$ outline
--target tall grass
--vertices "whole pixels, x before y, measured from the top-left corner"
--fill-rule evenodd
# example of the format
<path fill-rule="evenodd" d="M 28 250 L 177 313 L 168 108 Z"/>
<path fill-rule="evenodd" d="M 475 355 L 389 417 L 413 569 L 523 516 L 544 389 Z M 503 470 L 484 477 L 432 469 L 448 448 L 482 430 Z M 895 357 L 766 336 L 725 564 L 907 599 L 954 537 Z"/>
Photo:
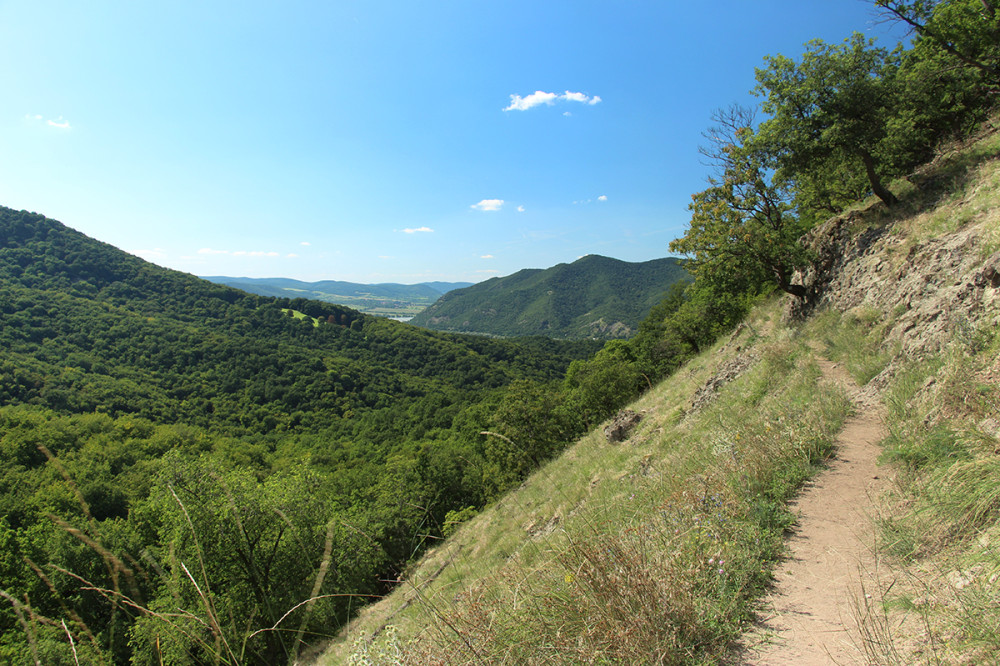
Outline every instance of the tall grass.
<path fill-rule="evenodd" d="M 884 457 L 896 464 L 896 493 L 879 520 L 879 552 L 892 575 L 881 575 L 860 610 L 868 651 L 873 663 L 994 663 L 1000 650 L 1000 566 L 1000 460 L 996 432 L 984 432 L 980 427 L 998 414 L 996 398 L 1000 393 L 993 371 L 1000 349 L 995 330 L 959 326 L 950 347 L 937 356 L 901 365 L 885 395 L 890 433 L 884 443 Z"/>
<path fill-rule="evenodd" d="M 759 599 L 770 582 L 773 564 L 784 552 L 783 534 L 795 519 L 784 504 L 829 455 L 833 438 L 851 407 L 842 392 L 819 382 L 819 369 L 794 331 L 783 329 L 751 350 L 761 361 L 722 390 L 710 406 L 677 418 L 677 408 L 727 358 L 715 351 L 697 359 L 668 382 L 632 406 L 647 416 L 629 442 L 613 446 L 590 436 L 539 471 L 521 489 L 459 530 L 451 547 L 465 542 L 467 554 L 406 610 L 387 619 L 399 632 L 357 642 L 352 663 L 545 664 L 611 663 L 658 664 L 718 663 L 753 619 Z M 546 521 L 545 516 L 558 516 L 557 529 L 533 537 L 522 526 Z"/>

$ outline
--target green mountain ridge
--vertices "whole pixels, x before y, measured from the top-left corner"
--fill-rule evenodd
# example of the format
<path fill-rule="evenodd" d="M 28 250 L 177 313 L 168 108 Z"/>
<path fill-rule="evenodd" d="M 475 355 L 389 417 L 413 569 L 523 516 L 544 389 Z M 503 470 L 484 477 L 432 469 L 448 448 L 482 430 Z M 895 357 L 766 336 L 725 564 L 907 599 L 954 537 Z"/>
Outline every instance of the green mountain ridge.
<path fill-rule="evenodd" d="M 235 639 L 250 627 L 265 632 L 243 647 L 244 663 L 271 664 L 287 656 L 290 646 L 268 628 L 299 603 L 293 620 L 312 632 L 342 624 L 365 598 L 384 593 L 411 559 L 442 533 L 448 513 L 481 505 L 523 476 L 531 458 L 491 449 L 478 433 L 496 427 L 495 414 L 517 414 L 515 404 L 559 384 L 571 363 L 587 358 L 601 345 L 539 338 L 508 340 L 434 332 L 322 301 L 258 296 L 151 264 L 36 213 L 0 207 L 0 599 L 0 663 L 172 663 L 160 646 L 201 663 L 199 630 L 152 622 L 158 607 L 198 613 L 200 598 L 182 571 L 204 561 L 202 582 L 229 619 L 223 632 Z M 72 635 L 24 625 L 18 619 L 28 612 L 33 617 L 67 617 Z M 317 588 L 326 595 L 321 603 L 300 606 Z"/>
<path fill-rule="evenodd" d="M 505 277 L 492 279 L 445 294 L 435 303 L 414 317 L 410 323 L 437 330 L 506 336 L 527 335 L 544 335 L 556 338 L 620 339 L 634 336 L 640 322 L 656 304 L 662 301 L 673 284 L 690 279 L 680 259 L 668 258 L 632 263 L 598 255 L 587 255 L 574 262 L 545 269 L 525 269 Z"/>
<path fill-rule="evenodd" d="M 538 376 L 551 376 L 541 357 L 520 346 L 449 337 L 366 316 L 345 307 L 301 299 L 270 300 L 156 266 L 36 214 L 0 208 L 0 269 L 5 357 L 0 397 L 6 404 L 23 402 L 76 411 L 103 410 L 115 415 L 127 412 L 161 420 L 166 416 L 157 402 L 170 401 L 180 411 L 171 420 L 205 424 L 221 420 L 242 424 L 250 431 L 295 427 L 313 418 L 384 406 L 384 395 L 430 395 L 447 389 L 437 379 L 440 361 L 462 368 L 457 386 L 498 387 L 511 379 L 505 368 L 516 366 Z M 303 326 L 281 312 L 291 307 L 325 322 L 318 328 Z M 206 382 L 217 386 L 205 394 Z M 184 398 L 200 398 L 188 405 Z"/>

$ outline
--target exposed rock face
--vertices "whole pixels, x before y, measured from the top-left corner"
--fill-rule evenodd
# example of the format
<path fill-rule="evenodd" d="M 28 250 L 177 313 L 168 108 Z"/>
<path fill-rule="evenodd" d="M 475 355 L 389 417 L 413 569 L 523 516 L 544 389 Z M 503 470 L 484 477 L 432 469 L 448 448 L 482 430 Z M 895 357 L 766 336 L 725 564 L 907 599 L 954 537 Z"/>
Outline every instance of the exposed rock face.
<path fill-rule="evenodd" d="M 915 240 L 893 232 L 892 227 L 869 229 L 853 235 L 850 228 L 856 219 L 850 214 L 827 221 L 809 234 L 808 242 L 818 258 L 814 266 L 798 277 L 811 294 L 805 305 L 793 304 L 790 314 L 801 314 L 803 309 L 830 306 L 842 311 L 869 306 L 892 317 L 892 326 L 886 339 L 899 343 L 902 354 L 921 355 L 938 351 L 958 333 L 972 325 L 996 324 L 1000 300 L 1000 252 L 988 253 L 984 234 L 991 220 L 964 227 L 955 232 L 928 239 Z"/>
<path fill-rule="evenodd" d="M 630 432 L 641 420 L 641 416 L 632 410 L 626 409 L 618 412 L 611 424 L 605 427 L 603 432 L 609 443 L 615 443 L 623 441 L 627 438 Z"/>
<path fill-rule="evenodd" d="M 700 409 L 714 400 L 719 390 L 726 384 L 732 381 L 744 373 L 758 361 L 759 357 L 755 354 L 745 352 L 721 365 L 716 372 L 694 395 L 690 409 L 692 412 Z"/>

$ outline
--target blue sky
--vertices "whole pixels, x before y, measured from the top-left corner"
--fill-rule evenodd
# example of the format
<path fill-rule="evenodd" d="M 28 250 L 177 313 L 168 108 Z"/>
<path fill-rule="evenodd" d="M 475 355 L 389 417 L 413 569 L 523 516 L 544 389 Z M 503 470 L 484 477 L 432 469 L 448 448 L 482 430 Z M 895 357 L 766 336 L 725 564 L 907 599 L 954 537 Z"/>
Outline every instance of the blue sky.
<path fill-rule="evenodd" d="M 668 242 L 684 232 L 690 195 L 704 188 L 708 171 L 696 152 L 713 110 L 737 102 L 750 103 L 755 71 L 766 54 L 800 55 L 809 38 L 839 41 L 858 30 L 889 45 L 897 39 L 863 0 L 718 0 L 714 2 L 544 0 L 393 2 L 383 0 L 192 2 L 0 0 L 0 205 L 35 211 L 161 265 L 200 275 L 336 279 L 360 282 L 476 281 L 530 267 L 543 268 L 593 253 L 635 262 L 668 256 Z"/>

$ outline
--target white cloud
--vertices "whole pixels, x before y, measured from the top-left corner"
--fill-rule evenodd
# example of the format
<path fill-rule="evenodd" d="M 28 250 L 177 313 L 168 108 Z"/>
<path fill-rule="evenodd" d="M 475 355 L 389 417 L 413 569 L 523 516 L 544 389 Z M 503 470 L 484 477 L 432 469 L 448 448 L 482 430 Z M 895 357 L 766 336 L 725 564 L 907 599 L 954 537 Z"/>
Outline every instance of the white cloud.
<path fill-rule="evenodd" d="M 47 126 L 53 127 L 59 129 L 70 129 L 71 127 L 70 123 L 61 116 L 55 119 L 51 119 L 45 120 L 42 114 L 25 114 L 25 120 L 41 122 L 44 121 Z"/>
<path fill-rule="evenodd" d="M 494 255 L 488 254 L 484 255 L 483 255 L 479 258 L 484 259 L 493 259 L 494 257 Z"/>
<path fill-rule="evenodd" d="M 209 248 L 202 248 L 197 251 L 198 254 L 209 255 L 229 254 L 229 251 L 225 250 L 217 250 Z"/>
<path fill-rule="evenodd" d="M 312 244 L 308 241 L 303 241 L 299 243 L 302 246 L 309 246 Z"/>
<path fill-rule="evenodd" d="M 521 213 L 525 212 L 526 209 L 525 206 L 521 205 L 520 204 L 517 208 L 517 212 Z"/>
<path fill-rule="evenodd" d="M 499 211 L 505 202 L 501 199 L 484 199 L 477 203 L 470 206 L 471 208 L 486 212 Z"/>
<path fill-rule="evenodd" d="M 572 92 L 567 90 L 562 94 L 541 91 L 537 91 L 524 97 L 516 94 L 510 95 L 510 104 L 502 110 L 507 111 L 524 111 L 542 105 L 550 106 L 559 101 L 576 102 L 592 106 L 601 102 L 602 98 L 596 95 L 592 97 L 580 92 Z M 563 115 L 569 115 L 568 111 Z"/>
<path fill-rule="evenodd" d="M 403 232 L 408 234 L 421 233 L 433 233 L 433 229 L 425 226 L 418 228 L 407 228 L 402 230 Z"/>
<path fill-rule="evenodd" d="M 516 110 L 523 111 L 541 105 L 552 105 L 559 96 L 555 93 L 537 91 L 524 97 L 514 94 L 510 95 L 511 102 L 509 106 L 503 109 L 505 111 Z"/>
<path fill-rule="evenodd" d="M 294 253 L 288 253 L 287 255 L 286 253 L 286 258 L 298 258 L 299 256 L 298 254 Z"/>
<path fill-rule="evenodd" d="M 600 202 L 606 202 L 608 199 L 606 195 L 601 195 L 596 199 Z"/>

